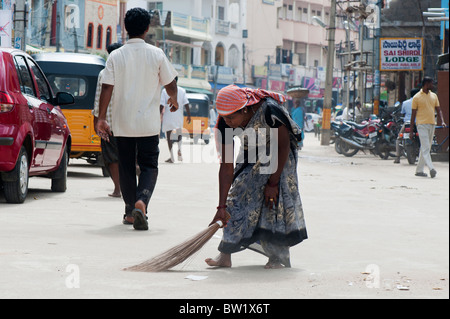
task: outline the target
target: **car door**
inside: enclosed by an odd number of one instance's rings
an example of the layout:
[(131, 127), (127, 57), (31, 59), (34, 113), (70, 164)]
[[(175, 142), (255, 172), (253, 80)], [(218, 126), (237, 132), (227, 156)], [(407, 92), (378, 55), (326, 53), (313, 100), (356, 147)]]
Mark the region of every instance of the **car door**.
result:
[(50, 139), (47, 141), (45, 153), (43, 161), (43, 166), (48, 167), (52, 167), (56, 166), (60, 158), (64, 139), (64, 132), (63, 127), (64, 123), (61, 122), (61, 118), (59, 115), (60, 110), (51, 103), (53, 95), (49, 85), (43, 73), (33, 60), (28, 58), (27, 61), (34, 76), (40, 103), (41, 101), (40, 108), (46, 110), (46, 115), (50, 123)]
[(47, 110), (43, 107), (41, 107), (41, 102), (38, 98), (36, 92), (35, 85), (33, 78), (26, 61), (26, 57), (21, 55), (15, 55), (14, 59), (19, 78), (20, 86), (22, 94), (26, 98), (29, 112), (32, 116), (31, 124), (33, 133), (33, 141), (34, 143), (33, 148), (34, 150), (32, 156), (30, 153), (31, 159), (30, 172), (37, 172), (44, 169), (42, 167), (47, 143), (50, 139), (51, 135), (51, 122), (47, 115)]

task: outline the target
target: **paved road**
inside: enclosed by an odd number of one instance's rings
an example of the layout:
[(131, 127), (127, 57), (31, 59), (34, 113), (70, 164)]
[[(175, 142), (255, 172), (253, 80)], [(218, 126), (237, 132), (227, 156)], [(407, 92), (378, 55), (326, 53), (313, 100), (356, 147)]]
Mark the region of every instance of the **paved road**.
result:
[[(404, 161), (400, 166), (363, 153), (348, 159), (335, 153), (333, 146), (321, 146), (311, 133), (306, 136), (304, 149), (300, 152), (299, 177), (309, 239), (291, 249), (293, 269), (263, 270), (266, 259), (250, 250), (233, 255), (233, 269), (209, 269), (203, 262), (204, 258), (216, 256), (220, 232), (188, 263), (164, 273), (138, 273), (121, 271), (125, 267), (142, 262), (184, 240), (207, 226), (217, 205), (217, 176), (218, 168), (213, 145), (193, 145), (184, 140), (185, 163), (166, 164), (167, 152), (165, 140), (161, 140), (160, 175), (150, 206), (150, 230), (145, 232), (134, 231), (131, 226), (122, 225), (123, 204), (121, 199), (108, 198), (107, 194), (112, 191), (112, 183), (101, 175), (101, 169), (72, 159), (69, 169), (68, 192), (61, 194), (51, 193), (49, 179), (30, 178), (30, 193), (23, 205), (8, 205), (0, 193), (0, 298), (281, 298), (449, 298), (449, 162), (436, 162), (438, 174), (435, 179), (414, 177), (414, 168)], [(199, 280), (185, 279), (190, 275), (201, 276)]]

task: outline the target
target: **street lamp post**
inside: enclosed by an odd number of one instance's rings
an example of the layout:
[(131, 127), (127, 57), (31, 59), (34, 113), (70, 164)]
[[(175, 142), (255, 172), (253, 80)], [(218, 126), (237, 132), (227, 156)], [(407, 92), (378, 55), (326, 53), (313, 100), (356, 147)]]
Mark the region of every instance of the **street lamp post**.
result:
[(321, 145), (329, 145), (330, 141), (331, 110), (332, 104), (332, 93), (333, 73), (334, 65), (335, 43), (335, 36), (336, 14), (336, 0), (331, 0), (330, 21), (328, 31), (328, 52), (327, 59), (326, 80), (324, 102), (322, 117), (322, 124)]

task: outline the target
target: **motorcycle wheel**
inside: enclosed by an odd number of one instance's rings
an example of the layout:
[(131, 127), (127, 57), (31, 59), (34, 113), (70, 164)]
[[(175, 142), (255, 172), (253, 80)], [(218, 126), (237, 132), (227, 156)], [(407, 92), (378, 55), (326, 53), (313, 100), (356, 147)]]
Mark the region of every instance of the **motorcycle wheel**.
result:
[(342, 154), (347, 157), (351, 157), (355, 155), (359, 150), (360, 149), (355, 149), (350, 147), (347, 143), (341, 141), (340, 145), (341, 153)]
[(406, 145), (405, 148), (406, 156), (409, 164), (413, 165), (414, 163), (415, 165), (416, 157), (417, 157), (416, 154), (415, 146), (411, 144), (412, 145)]
[(377, 153), (380, 158), (384, 160), (386, 160), (388, 159), (390, 155), (390, 151), (389, 144), (386, 142), (382, 142), (377, 144)]
[(342, 154), (341, 147), (341, 143), (342, 143), (340, 139), (339, 138), (335, 138), (335, 150), (338, 154)]

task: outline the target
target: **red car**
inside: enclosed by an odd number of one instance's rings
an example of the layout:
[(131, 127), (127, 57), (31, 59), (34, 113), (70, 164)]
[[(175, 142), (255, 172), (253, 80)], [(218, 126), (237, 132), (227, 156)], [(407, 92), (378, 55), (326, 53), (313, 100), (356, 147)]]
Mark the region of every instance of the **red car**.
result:
[(21, 203), (25, 201), (28, 191), (28, 176), (40, 176), (52, 178), (51, 189), (56, 192), (62, 192), (66, 191), (67, 169), (71, 143), (71, 137), (68, 125), (59, 105), (75, 103), (73, 96), (64, 92), (59, 92), (55, 96), (44, 74), (35, 61), (26, 53), (17, 49), (0, 48), (0, 186), (3, 190), (6, 201), (12, 203)]

